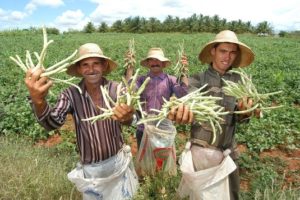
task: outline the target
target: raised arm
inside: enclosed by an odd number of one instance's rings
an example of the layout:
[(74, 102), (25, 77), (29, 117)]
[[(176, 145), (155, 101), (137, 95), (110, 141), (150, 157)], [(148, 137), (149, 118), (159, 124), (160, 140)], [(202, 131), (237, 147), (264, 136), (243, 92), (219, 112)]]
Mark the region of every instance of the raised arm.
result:
[(46, 77), (40, 77), (43, 71), (40, 69), (35, 70), (29, 69), (26, 73), (25, 80), (24, 80), (27, 87), (29, 91), (29, 94), (31, 99), (37, 116), (41, 116), (47, 105), (46, 99), (45, 99), (48, 93), (49, 89), (52, 85), (52, 81), (50, 80)]

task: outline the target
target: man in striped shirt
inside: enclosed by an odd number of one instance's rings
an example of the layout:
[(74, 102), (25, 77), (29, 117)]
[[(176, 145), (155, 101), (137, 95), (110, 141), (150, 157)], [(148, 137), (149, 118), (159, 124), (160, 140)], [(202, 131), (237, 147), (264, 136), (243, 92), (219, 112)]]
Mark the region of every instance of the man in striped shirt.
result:
[(116, 101), (116, 89), (117, 83), (112, 81), (107, 80), (104, 76), (116, 68), (117, 64), (108, 57), (104, 56), (102, 51), (98, 45), (93, 43), (89, 43), (82, 45), (79, 49), (77, 59), (67, 68), (67, 74), (83, 78), (78, 85), (82, 91), (82, 95), (77, 88), (72, 86), (64, 90), (60, 95), (55, 106), (51, 108), (46, 100), (46, 96), (53, 83), (46, 77), (40, 77), (42, 70), (35, 70), (37, 71), (27, 70), (25, 82), (29, 91), (33, 110), (38, 121), (46, 130), (53, 130), (59, 128), (64, 124), (67, 114), (72, 114), (75, 123), (77, 143), (80, 155), (80, 161), (82, 165), (94, 164), (103, 161), (116, 155), (122, 147), (123, 143), (121, 132), (121, 124), (130, 124), (133, 118), (134, 110), (133, 108), (124, 104), (116, 105), (113, 109), (114, 114), (111, 119), (99, 120), (92, 124), (90, 121), (83, 121), (81, 120), (98, 115), (102, 113), (99, 107), (106, 108), (101, 92), (100, 86), (107, 86), (110, 96)]

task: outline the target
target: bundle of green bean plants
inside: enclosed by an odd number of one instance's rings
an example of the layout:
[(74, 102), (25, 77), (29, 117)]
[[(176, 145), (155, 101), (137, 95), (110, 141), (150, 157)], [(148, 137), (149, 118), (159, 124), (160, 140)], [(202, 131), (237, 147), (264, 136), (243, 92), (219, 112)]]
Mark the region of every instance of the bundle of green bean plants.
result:
[(172, 108), (178, 108), (180, 104), (187, 105), (194, 115), (194, 121), (200, 124), (208, 124), (211, 126), (213, 133), (213, 138), (212, 143), (214, 143), (216, 139), (216, 133), (222, 133), (222, 129), (220, 123), (223, 119), (222, 116), (228, 114), (228, 112), (224, 112), (224, 108), (216, 103), (223, 98), (219, 97), (207, 96), (208, 91), (202, 92), (202, 90), (208, 85), (204, 85), (204, 86), (192, 92), (181, 98), (171, 97), (169, 101), (164, 99), (164, 103), (162, 106), (161, 110), (151, 109), (153, 111), (157, 112), (157, 115), (150, 115), (138, 121), (138, 125), (139, 124), (145, 123), (153, 121), (158, 121), (156, 126), (159, 126), (160, 122), (165, 119), (168, 115)]
[(177, 74), (177, 79), (179, 83), (180, 81), (182, 76), (186, 76), (187, 78), (189, 71), (189, 70), (187, 66), (182, 64), (181, 59), (184, 54), (184, 46), (183, 42), (180, 46), (179, 44), (178, 57), (178, 61), (175, 66), (174, 69), (174, 73)]
[(53, 40), (48, 41), (46, 29), (44, 28), (42, 29), (43, 33), (43, 47), (41, 53), (39, 54), (36, 52), (33, 53), (37, 61), (35, 65), (28, 50), (26, 50), (26, 56), (25, 63), (22, 61), (19, 55), (17, 55), (14, 57), (10, 56), (10, 59), (14, 61), (25, 73), (30, 69), (34, 71), (38, 69), (42, 69), (44, 71), (43, 72), (40, 77), (47, 77), (55, 82), (64, 83), (75, 86), (80, 92), (81, 94), (81, 89), (76, 85), (71, 82), (75, 77), (65, 80), (60, 79), (53, 77), (53, 75), (64, 72), (66, 71), (68, 66), (69, 66), (69, 62), (68, 61), (72, 59), (76, 55), (77, 51), (76, 49), (73, 54), (57, 63), (47, 68), (44, 67), (44, 62), (46, 55), (47, 49), (50, 44), (54, 42)]
[(133, 106), (136, 110), (141, 110), (139, 111), (143, 114), (141, 115), (144, 116), (142, 109), (140, 100), (140, 96), (143, 91), (150, 80), (149, 76), (138, 89), (136, 86), (136, 82), (139, 71), (139, 69), (138, 69), (133, 77), (131, 82), (129, 83), (128, 83), (123, 76), (123, 83), (120, 83), (117, 87), (116, 96), (117, 94), (116, 103), (109, 95), (109, 91), (108, 93), (107, 87), (100, 86), (104, 102), (106, 106), (106, 108), (98, 108), (103, 111), (103, 113), (99, 115), (91, 117), (86, 119), (82, 119), (82, 121), (92, 121), (92, 123), (96, 122), (98, 120), (102, 120), (110, 118), (113, 114), (113, 107), (122, 103), (123, 103), (129, 106)]
[(136, 63), (135, 56), (134, 41), (134, 39), (133, 39), (129, 41), (129, 47), (128, 51), (127, 51), (124, 59), (125, 63), (123, 67), (126, 69), (131, 68), (129, 67), (134, 67)]
[(226, 86), (223, 87), (223, 90), (226, 95), (233, 96), (239, 101), (243, 101), (243, 104), (246, 105), (247, 103), (247, 99), (250, 98), (254, 101), (252, 107), (242, 111), (235, 111), (234, 113), (238, 114), (242, 114), (254, 111), (256, 109), (260, 110), (260, 117), (263, 117), (263, 113), (262, 111), (281, 107), (283, 106), (267, 106), (265, 100), (266, 100), (272, 95), (278, 94), (282, 92), (283, 91), (271, 92), (273, 93), (260, 94), (253, 83), (251, 77), (247, 75), (245, 71), (241, 69), (239, 69), (239, 71), (235, 70), (231, 70), (232, 73), (236, 73), (240, 75), (242, 80), (236, 83), (228, 80), (223, 79), (224, 83), (225, 82)]

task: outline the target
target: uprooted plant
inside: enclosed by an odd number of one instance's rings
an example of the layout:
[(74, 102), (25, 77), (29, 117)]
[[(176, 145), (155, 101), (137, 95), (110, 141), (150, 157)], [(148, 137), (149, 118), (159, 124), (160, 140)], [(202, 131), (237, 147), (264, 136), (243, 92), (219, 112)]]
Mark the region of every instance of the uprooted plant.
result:
[(162, 106), (161, 110), (151, 109), (153, 111), (159, 113), (156, 115), (150, 115), (140, 120), (138, 124), (146, 123), (152, 121), (158, 121), (156, 125), (157, 127), (161, 121), (165, 119), (168, 115), (172, 108), (178, 108), (180, 104), (188, 105), (191, 112), (192, 111), (194, 115), (194, 120), (200, 124), (207, 124), (207, 123), (211, 126), (213, 134), (212, 145), (216, 140), (216, 132), (222, 133), (222, 129), (220, 123), (223, 120), (221, 116), (228, 114), (228, 112), (224, 112), (224, 107), (217, 104), (217, 101), (222, 99), (220, 97), (206, 96), (204, 95), (208, 93), (208, 91), (201, 92), (208, 85), (204, 85), (204, 86), (180, 98), (171, 97), (169, 101), (164, 99), (164, 103)]
[(282, 92), (283, 91), (271, 92), (273, 93), (260, 94), (253, 83), (251, 77), (247, 75), (245, 71), (241, 69), (238, 70), (240, 71), (235, 70), (231, 70), (232, 73), (236, 73), (240, 75), (241, 79), (242, 80), (236, 83), (228, 80), (223, 79), (226, 85), (223, 89), (225, 94), (230, 96), (234, 96), (238, 101), (242, 101), (243, 105), (247, 105), (247, 102), (245, 102), (248, 98), (252, 99), (253, 103), (251, 107), (245, 110), (239, 111), (234, 111), (234, 113), (238, 114), (242, 114), (246, 113), (251, 112), (257, 109), (259, 111), (260, 117), (263, 117), (263, 111), (278, 108), (283, 106), (267, 106), (266, 102), (264, 101), (266, 100), (272, 95), (278, 94)]
[(130, 68), (131, 67), (133, 68), (134, 67), (136, 63), (135, 56), (134, 41), (134, 39), (133, 39), (129, 41), (129, 46), (128, 51), (127, 51), (124, 59), (125, 63), (123, 67), (126, 69)]
[(116, 101), (114, 101), (109, 95), (109, 91), (108, 93), (107, 87), (100, 86), (104, 102), (106, 106), (106, 108), (98, 108), (103, 111), (103, 113), (99, 115), (91, 117), (86, 119), (82, 119), (82, 121), (92, 121), (92, 123), (96, 122), (98, 120), (103, 120), (109, 118), (114, 114), (113, 111), (113, 107), (122, 103), (123, 103), (129, 106), (133, 106), (136, 110), (140, 110), (141, 114), (142, 112), (142, 116), (144, 115), (142, 109), (140, 101), (140, 95), (143, 91), (150, 80), (149, 76), (137, 90), (136, 86), (136, 82), (139, 71), (139, 69), (138, 69), (133, 77), (131, 82), (129, 83), (126, 81), (124, 77), (122, 77), (123, 83), (120, 83), (117, 87), (116, 95), (117, 95)]
[(37, 61), (35, 65), (30, 54), (29, 50), (26, 50), (26, 55), (25, 64), (22, 60), (18, 54), (14, 57), (10, 56), (10, 59), (14, 61), (25, 73), (30, 69), (34, 71), (38, 69), (42, 69), (44, 71), (43, 72), (40, 77), (47, 77), (55, 82), (62, 83), (64, 83), (75, 86), (81, 93), (81, 89), (75, 84), (71, 82), (75, 77), (65, 80), (60, 79), (53, 77), (56, 74), (61, 73), (66, 71), (68, 66), (69, 66), (69, 61), (76, 55), (77, 51), (76, 49), (73, 54), (57, 63), (49, 67), (45, 68), (44, 64), (45, 56), (46, 58), (47, 49), (50, 44), (54, 42), (53, 40), (48, 41), (46, 29), (44, 28), (42, 29), (43, 33), (43, 47), (41, 53), (39, 54), (36, 52), (33, 53)]
[(178, 60), (174, 68), (174, 73), (177, 74), (177, 78), (178, 82), (180, 82), (182, 77), (183, 76), (187, 77), (188, 75), (189, 70), (188, 67), (181, 62), (181, 59), (184, 55), (184, 45), (183, 42), (180, 46), (179, 44), (178, 55)]

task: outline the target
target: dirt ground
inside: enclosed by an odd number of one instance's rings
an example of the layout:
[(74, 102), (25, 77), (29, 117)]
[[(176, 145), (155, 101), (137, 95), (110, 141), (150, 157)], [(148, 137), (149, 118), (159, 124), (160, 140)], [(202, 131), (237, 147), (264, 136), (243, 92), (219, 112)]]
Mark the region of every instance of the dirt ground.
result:
[[(300, 178), (299, 174), (300, 170), (300, 149), (291, 150), (287, 151), (283, 148), (276, 148), (278, 149), (266, 150), (260, 153), (260, 158), (264, 158), (269, 157), (274, 158), (278, 158), (283, 161), (287, 165), (282, 173), (283, 174), (285, 174), (285, 186), (287, 187), (292, 183), (300, 183)], [(247, 191), (249, 188), (249, 182), (241, 180), (241, 185), (240, 185), (242, 190)], [(247, 151), (247, 147), (244, 145), (238, 145), (239, 152), (242, 153)], [(292, 176), (288, 175), (291, 174), (288, 172), (297, 172), (299, 176)]]

